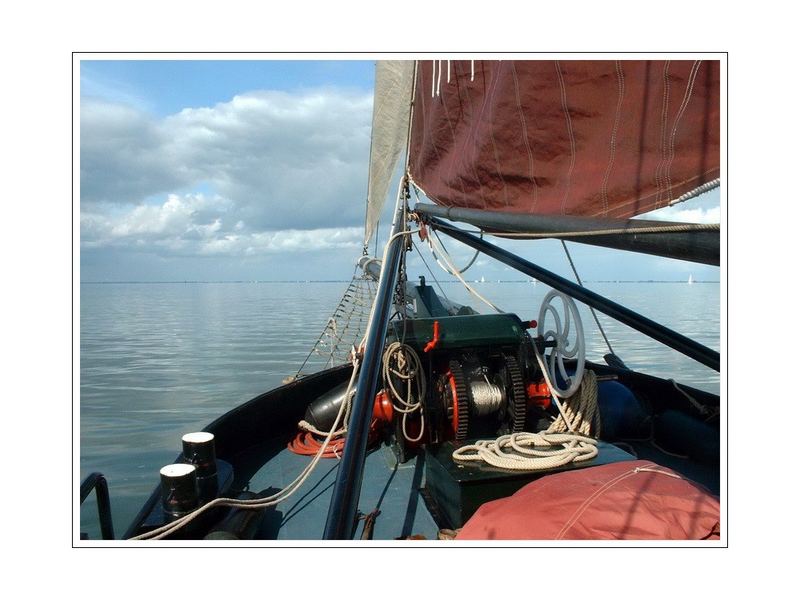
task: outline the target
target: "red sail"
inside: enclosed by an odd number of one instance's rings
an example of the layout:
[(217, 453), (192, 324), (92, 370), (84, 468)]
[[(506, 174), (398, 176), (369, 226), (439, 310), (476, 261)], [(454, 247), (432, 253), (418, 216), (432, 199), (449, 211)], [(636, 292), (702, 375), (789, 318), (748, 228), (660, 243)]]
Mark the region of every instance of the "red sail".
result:
[(439, 205), (542, 214), (626, 218), (662, 207), (720, 176), (720, 150), (719, 61), (621, 61), (420, 61), (417, 76), (411, 137), (409, 167), (414, 183)]

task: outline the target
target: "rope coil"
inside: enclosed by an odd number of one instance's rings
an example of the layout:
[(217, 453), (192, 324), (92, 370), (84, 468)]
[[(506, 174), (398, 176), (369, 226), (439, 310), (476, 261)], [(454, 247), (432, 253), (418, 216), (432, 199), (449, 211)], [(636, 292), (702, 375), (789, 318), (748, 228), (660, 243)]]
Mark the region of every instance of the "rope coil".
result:
[(480, 440), (473, 444), (463, 446), (454, 451), (452, 457), (455, 461), (468, 462), (484, 462), (492, 466), (504, 469), (523, 471), (550, 469), (574, 462), (583, 462), (591, 459), (598, 455), (597, 440), (579, 434), (561, 433), (533, 433), (521, 432), (502, 436), (494, 440)]
[(498, 386), (486, 381), (477, 381), (470, 383), (470, 385), (473, 402), (473, 408), (476, 415), (482, 416), (490, 414), (500, 409), (503, 401), (503, 395), (502, 391)]
[(556, 468), (574, 462), (589, 461), (598, 454), (597, 441), (592, 435), (600, 435), (600, 416), (597, 401), (597, 380), (593, 371), (587, 370), (577, 392), (562, 404), (557, 396), (553, 395), (560, 414), (546, 431), (538, 433), (523, 432), (501, 436), (495, 440), (481, 440), (457, 449), (451, 454), (454, 460), (462, 462), (482, 462), (498, 468), (519, 471), (532, 471)]
[[(394, 410), (402, 415), (402, 431), (406, 440), (410, 442), (417, 442), (421, 440), (425, 429), (425, 420), (421, 402), (426, 390), (426, 381), (422, 363), (417, 353), (409, 346), (400, 342), (393, 342), (387, 348), (384, 353), (382, 362), (384, 387), (388, 391)], [(407, 431), (407, 418), (418, 411), (420, 415), (420, 430), (417, 436), (412, 438)], [(402, 393), (395, 386), (396, 379), (405, 383), (405, 389)]]

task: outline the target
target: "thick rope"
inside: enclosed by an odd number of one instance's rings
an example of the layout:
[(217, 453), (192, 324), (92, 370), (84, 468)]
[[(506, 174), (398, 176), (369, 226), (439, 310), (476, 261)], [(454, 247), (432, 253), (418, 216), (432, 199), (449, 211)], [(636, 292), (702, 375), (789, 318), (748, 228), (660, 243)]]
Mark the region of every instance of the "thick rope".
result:
[(688, 192), (669, 202), (669, 206), (691, 199), (720, 186), (720, 178), (717, 178), (706, 183)]
[(450, 268), (448, 269), (439, 261), (434, 248), (434, 236), (429, 235), (427, 238), (429, 248), (440, 267), (447, 272), (456, 276), (468, 292), (494, 310), (499, 313), (505, 312), (485, 298), (469, 285), (452, 263), (449, 254), (443, 247), (439, 249), (440, 255)]
[(596, 436), (600, 433), (600, 416), (597, 401), (597, 380), (593, 371), (587, 370), (577, 392), (562, 404), (554, 394), (553, 398), (561, 414), (545, 432), (535, 433), (523, 432), (501, 436), (495, 440), (481, 440), (457, 449), (451, 454), (454, 460), (464, 462), (482, 462), (498, 468), (520, 471), (532, 471), (550, 469), (574, 462), (582, 462), (594, 458), (598, 453)]
[[(426, 388), (426, 380), (421, 360), (416, 352), (409, 346), (400, 342), (392, 342), (384, 352), (382, 363), (384, 388), (389, 392), (394, 411), (402, 414), (402, 432), (406, 440), (412, 442), (417, 442), (421, 440), (425, 429), (425, 418), (422, 405), (422, 401)], [(407, 418), (418, 411), (420, 415), (420, 430), (417, 436), (412, 438), (407, 431)], [(405, 389), (402, 393), (395, 386), (396, 378), (405, 383)]]
[(492, 466), (504, 469), (522, 471), (531, 471), (554, 468), (574, 462), (582, 462), (592, 459), (598, 454), (597, 441), (592, 438), (575, 434), (555, 433), (533, 433), (522, 432), (502, 436), (494, 440), (481, 440), (473, 444), (463, 446), (455, 451), (452, 456), (454, 460), (464, 462), (484, 462)]
[(576, 393), (563, 403), (563, 411), (549, 427), (546, 433), (576, 432), (586, 436), (599, 437), (601, 429), (600, 415), (597, 398), (598, 394), (597, 379), (595, 373), (590, 370), (586, 370), (580, 386)]
[[(461, 274), (465, 273), (475, 262), (480, 253), (480, 250), (476, 250), (474, 254), (467, 264), (461, 269), (455, 268), (456, 271)], [(446, 248), (443, 242), (439, 236), (435, 229), (430, 229), (436, 237), (438, 242), (444, 251), (447, 252)], [(455, 272), (452, 272), (445, 268), (448, 274), (455, 276)], [(480, 239), (483, 239), (483, 232), (480, 232)], [(434, 251), (434, 258), (436, 256)]]

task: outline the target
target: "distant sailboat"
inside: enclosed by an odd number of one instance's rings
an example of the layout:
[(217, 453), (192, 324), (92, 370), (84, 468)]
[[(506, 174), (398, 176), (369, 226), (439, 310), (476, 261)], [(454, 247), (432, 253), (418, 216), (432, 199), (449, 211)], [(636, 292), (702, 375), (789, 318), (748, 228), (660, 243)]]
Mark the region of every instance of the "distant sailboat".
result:
[(481, 276), (480, 283), (485, 283), (485, 277), (483, 276)]
[(689, 284), (693, 284), (694, 282), (694, 280), (692, 274), (690, 274), (690, 275), (687, 282)]

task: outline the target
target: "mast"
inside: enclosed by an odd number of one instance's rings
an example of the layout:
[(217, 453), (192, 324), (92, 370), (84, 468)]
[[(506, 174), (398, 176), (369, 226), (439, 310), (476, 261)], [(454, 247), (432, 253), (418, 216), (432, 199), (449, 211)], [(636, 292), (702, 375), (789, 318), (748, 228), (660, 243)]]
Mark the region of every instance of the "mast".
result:
[(396, 211), (372, 312), (355, 395), (342, 459), (340, 463), (330, 505), (323, 539), (351, 539), (356, 525), (356, 516), (362, 481), (372, 410), (381, 370), (383, 349), (393, 305), (394, 293), (405, 238), (402, 234), (405, 228), (405, 198), (402, 199)]

